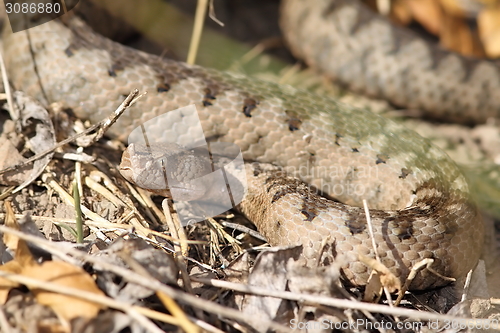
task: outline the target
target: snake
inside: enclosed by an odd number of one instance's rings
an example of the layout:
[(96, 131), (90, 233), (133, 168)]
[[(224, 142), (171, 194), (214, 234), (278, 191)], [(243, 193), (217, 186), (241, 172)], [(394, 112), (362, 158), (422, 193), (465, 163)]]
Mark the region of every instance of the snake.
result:
[[(148, 91), (144, 97), (123, 114), (106, 134), (125, 142), (129, 133), (142, 124), (160, 115), (191, 105), (195, 105), (206, 140), (233, 143), (239, 147), (246, 162), (247, 192), (237, 207), (252, 222), (272, 246), (303, 245), (302, 255), (310, 265), (328, 265), (342, 257), (342, 278), (350, 285), (365, 286), (372, 270), (360, 261), (360, 255), (377, 259), (403, 282), (415, 265), (425, 259), (433, 259), (432, 270), (422, 269), (411, 282), (410, 289), (423, 290), (448, 284), (446, 277), (462, 278), (477, 264), (484, 233), (482, 220), (466, 179), (456, 164), (441, 150), (411, 130), (377, 114), (341, 103), (332, 98), (234, 73), (219, 71), (145, 53), (116, 43), (96, 33), (77, 17), (70, 14), (15, 34), (6, 26), (3, 33), (3, 51), (10, 82), (47, 106), (54, 102), (61, 102), (81, 118), (97, 123), (114, 110), (133, 89)], [(306, 27), (315, 10), (319, 13), (318, 22), (334, 18), (340, 26), (350, 19), (355, 20), (347, 29), (350, 36), (365, 30), (371, 23), (361, 23), (349, 1), (331, 0), (312, 1), (286, 0), (284, 6), (291, 8), (296, 4), (312, 4), (294, 18), (299, 26)], [(189, 136), (189, 128), (177, 129), (167, 121), (156, 121), (147, 130), (160, 140), (169, 132)], [(363, 202), (367, 203), (371, 224), (367, 223)], [(345, 56), (334, 56), (332, 62), (346, 61)], [(374, 79), (359, 77), (370, 85)], [(365, 39), (352, 42), (363, 44)]]
[(444, 49), (425, 40), (410, 30), (395, 26), (382, 16), (374, 14), (369, 8), (358, 1), (342, 0), (301, 0), (283, 1), (281, 21), (284, 34), (291, 49), (298, 58), (306, 59), (308, 64), (352, 90), (389, 101), (395, 105), (419, 110), (429, 119), (466, 124), (484, 123), (490, 118), (498, 118), (500, 114), (500, 67), (498, 61), (470, 58)]

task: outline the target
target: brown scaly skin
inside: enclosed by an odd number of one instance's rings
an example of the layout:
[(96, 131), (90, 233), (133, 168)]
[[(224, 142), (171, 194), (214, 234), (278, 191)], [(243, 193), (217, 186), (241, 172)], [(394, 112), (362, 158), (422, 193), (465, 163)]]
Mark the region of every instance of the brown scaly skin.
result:
[[(372, 113), (341, 104), (331, 99), (283, 86), (156, 57), (118, 45), (92, 33), (82, 22), (74, 18), (63, 24), (57, 20), (29, 30), (30, 38), (24, 33), (4, 34), (4, 52), (10, 79), (17, 89), (22, 89), (44, 102), (63, 101), (81, 117), (96, 121), (108, 116), (133, 88), (148, 92), (147, 96), (129, 110), (111, 130), (110, 134), (125, 141), (129, 132), (143, 122), (171, 110), (191, 104), (196, 105), (206, 137), (237, 144), (247, 161), (258, 161), (260, 165), (246, 165), (250, 190), (239, 207), (257, 226), (272, 245), (304, 244), (304, 257), (313, 261), (322, 239), (330, 234), (333, 243), (321, 261), (327, 263), (338, 254), (344, 254), (348, 260), (343, 272), (353, 285), (365, 285), (370, 270), (356, 260), (358, 252), (374, 258), (364, 216), (359, 206), (364, 198), (370, 207), (378, 253), (383, 263), (401, 279), (405, 279), (412, 265), (424, 258), (435, 258), (434, 269), (446, 277), (463, 277), (477, 262), (483, 237), (483, 225), (465, 179), (453, 161), (443, 152), (412, 131)], [(190, 139), (186, 128), (171, 127), (175, 118), (156, 122), (148, 131), (151, 141), (169, 137)], [(411, 285), (411, 289), (423, 289), (448, 283), (427, 271), (422, 271)], [(272, 163), (346, 204), (339, 204), (320, 197), (308, 190), (308, 186), (298, 179), (284, 176), (266, 163)]]

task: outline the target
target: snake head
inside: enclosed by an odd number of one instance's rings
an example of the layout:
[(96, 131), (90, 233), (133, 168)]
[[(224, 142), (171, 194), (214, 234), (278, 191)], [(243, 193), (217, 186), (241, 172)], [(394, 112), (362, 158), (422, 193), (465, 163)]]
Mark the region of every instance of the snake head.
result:
[(186, 149), (176, 144), (154, 143), (150, 145), (138, 144), (130, 144), (122, 155), (122, 159), (119, 167), (119, 171), (125, 179), (134, 184), (153, 193), (179, 201), (191, 201), (199, 199), (206, 195), (212, 184), (209, 177), (202, 177), (212, 172), (210, 158), (199, 149)]

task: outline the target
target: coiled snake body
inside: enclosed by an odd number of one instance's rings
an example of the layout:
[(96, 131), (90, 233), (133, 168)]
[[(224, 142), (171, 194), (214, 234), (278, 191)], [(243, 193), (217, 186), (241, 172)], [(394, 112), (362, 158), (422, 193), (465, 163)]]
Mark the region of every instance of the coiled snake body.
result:
[[(330, 247), (319, 260), (326, 264), (340, 252), (349, 259), (342, 272), (353, 285), (364, 285), (371, 270), (357, 260), (358, 254), (374, 257), (363, 211), (360, 207), (363, 199), (368, 201), (378, 253), (382, 262), (401, 279), (406, 278), (412, 265), (424, 258), (435, 259), (433, 267), (438, 273), (450, 277), (462, 277), (477, 263), (483, 236), (482, 221), (470, 196), (467, 182), (453, 161), (444, 153), (413, 132), (373, 113), (338, 103), (331, 99), (295, 89), (228, 73), (224, 73), (153, 56), (124, 47), (95, 34), (75, 17), (62, 22), (56, 20), (17, 34), (4, 33), (4, 52), (10, 79), (17, 89), (22, 89), (45, 103), (62, 101), (81, 117), (97, 122), (114, 110), (128, 93), (136, 88), (149, 94), (127, 112), (109, 132), (123, 141), (129, 132), (141, 123), (158, 115), (191, 104), (196, 105), (206, 137), (237, 144), (241, 149), (246, 160), (277, 165), (292, 176), (287, 177), (259, 165), (247, 166), (248, 192), (240, 207), (272, 245), (304, 244), (304, 257), (315, 260), (323, 238), (331, 235)], [(448, 283), (424, 269), (412, 283), (411, 289), (423, 289)], [(306, 185), (295, 176), (343, 203), (331, 201), (312, 193)], [(158, 123), (152, 130), (159, 138), (169, 124)]]

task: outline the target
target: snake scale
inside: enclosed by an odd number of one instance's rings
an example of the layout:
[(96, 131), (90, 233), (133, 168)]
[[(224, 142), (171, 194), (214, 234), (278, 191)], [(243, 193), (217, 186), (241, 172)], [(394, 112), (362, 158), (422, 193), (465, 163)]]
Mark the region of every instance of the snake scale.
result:
[(306, 59), (309, 65), (314, 67), (354, 90), (390, 101), (396, 105), (422, 110), (426, 117), (466, 124), (484, 123), (487, 119), (500, 117), (500, 67), (498, 62), (469, 58), (445, 50), (431, 43), (427, 42), (412, 31), (396, 27), (380, 16), (375, 15), (372, 11), (358, 1), (342, 0), (284, 1), (282, 20), (282, 26), (289, 45), (297, 57)]
[[(246, 160), (259, 163), (247, 163), (248, 192), (238, 208), (256, 225), (271, 245), (304, 245), (303, 256), (313, 262), (329, 263), (340, 253), (348, 259), (342, 270), (347, 281), (354, 285), (365, 285), (371, 269), (358, 261), (358, 254), (374, 257), (362, 204), (363, 199), (367, 200), (372, 221), (375, 241), (380, 259), (398, 278), (405, 279), (414, 264), (425, 258), (434, 258), (433, 269), (442, 275), (455, 278), (464, 276), (477, 262), (483, 237), (483, 224), (475, 203), (470, 197), (468, 184), (456, 165), (446, 154), (412, 131), (370, 112), (339, 103), (329, 98), (235, 74), (221, 72), (150, 55), (119, 45), (96, 34), (76, 17), (67, 17), (15, 34), (4, 28), (3, 49), (10, 80), (16, 89), (21, 89), (45, 103), (62, 101), (80, 117), (96, 122), (102, 119), (115, 109), (127, 94), (135, 88), (149, 93), (122, 116), (108, 134), (125, 141), (128, 133), (143, 122), (165, 112), (192, 104), (196, 105), (206, 138), (238, 144)], [(411, 284), (411, 289), (423, 289), (447, 284), (444, 280), (427, 270), (422, 270)], [(330, 5), (328, 15), (334, 15), (343, 1), (309, 1)], [(159, 123), (149, 130), (160, 136), (170, 124)], [(329, 235), (331, 240), (322, 257), (318, 256), (322, 240)], [(311, 186), (336, 199), (330, 200), (315, 194)], [(281, 167), (286, 175), (266, 163)], [(301, 1), (289, 0), (290, 6)]]

